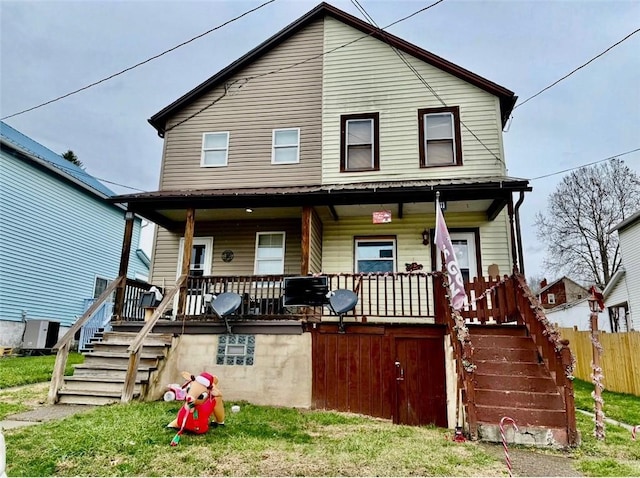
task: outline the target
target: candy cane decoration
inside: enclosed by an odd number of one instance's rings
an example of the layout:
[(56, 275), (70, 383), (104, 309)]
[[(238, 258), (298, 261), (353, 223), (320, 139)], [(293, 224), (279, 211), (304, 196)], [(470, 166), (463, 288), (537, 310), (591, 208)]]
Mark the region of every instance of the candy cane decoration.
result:
[(637, 425), (632, 428), (632, 440), (636, 441), (636, 430), (639, 429), (640, 429), (640, 425)]
[(512, 466), (510, 458), (508, 451), (507, 443), (504, 431), (504, 422), (509, 421), (511, 422), (516, 432), (519, 432), (518, 428), (514, 419), (505, 416), (501, 419), (500, 424), (500, 430), (503, 447), (505, 454), (505, 458), (510, 478), (512, 475)]

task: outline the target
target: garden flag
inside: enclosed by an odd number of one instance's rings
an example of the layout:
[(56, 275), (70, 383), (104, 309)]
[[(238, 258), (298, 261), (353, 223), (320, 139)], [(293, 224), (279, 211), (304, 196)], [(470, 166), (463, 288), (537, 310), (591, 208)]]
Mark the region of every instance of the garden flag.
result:
[(436, 198), (436, 219), (435, 242), (437, 247), (443, 254), (446, 267), (449, 277), (451, 302), (452, 306), (455, 310), (459, 310), (467, 304), (467, 298), (464, 287), (463, 277), (459, 267), (449, 233), (440, 207), (438, 194)]

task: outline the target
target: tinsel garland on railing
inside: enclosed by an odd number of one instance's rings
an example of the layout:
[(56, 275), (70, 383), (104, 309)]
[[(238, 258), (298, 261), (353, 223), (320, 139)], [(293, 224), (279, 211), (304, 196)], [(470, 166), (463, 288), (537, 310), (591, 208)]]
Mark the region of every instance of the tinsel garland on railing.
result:
[(594, 384), (594, 387), (599, 389), (600, 393), (596, 394), (595, 388), (591, 393), (591, 397), (599, 404), (599, 408), (594, 406), (595, 414), (593, 420), (595, 424), (594, 433), (594, 437), (601, 440), (605, 438), (606, 435), (605, 430), (605, 415), (603, 410), (604, 402), (603, 398), (601, 396), (601, 392), (604, 391), (604, 386), (602, 382), (603, 376), (601, 367), (596, 367), (592, 361), (591, 366), (594, 371), (591, 375), (591, 378)]

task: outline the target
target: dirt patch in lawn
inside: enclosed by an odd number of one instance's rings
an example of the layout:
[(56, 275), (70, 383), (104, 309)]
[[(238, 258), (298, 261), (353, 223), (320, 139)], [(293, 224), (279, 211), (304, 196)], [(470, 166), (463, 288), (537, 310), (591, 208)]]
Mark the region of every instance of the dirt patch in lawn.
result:
[[(555, 451), (540, 449), (509, 448), (509, 454), (512, 466), (512, 471), (514, 476), (527, 477), (579, 477), (584, 475), (575, 469), (576, 460), (561, 451)], [(483, 443), (480, 446), (488, 453), (505, 462), (505, 457), (504, 450), (501, 444)]]

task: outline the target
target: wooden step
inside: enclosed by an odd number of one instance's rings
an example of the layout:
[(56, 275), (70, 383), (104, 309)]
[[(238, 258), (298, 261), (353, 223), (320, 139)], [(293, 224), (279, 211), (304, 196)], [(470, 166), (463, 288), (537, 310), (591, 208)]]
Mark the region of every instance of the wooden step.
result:
[(477, 367), (476, 374), (486, 374), (510, 376), (539, 377), (550, 377), (549, 373), (544, 366), (536, 362), (506, 362), (498, 361), (476, 360), (474, 358), (474, 363)]
[(532, 350), (537, 350), (534, 342), (530, 337), (518, 336), (494, 335), (477, 335), (473, 334), (471, 337), (471, 341), (474, 348), (483, 348), (487, 347), (492, 348), (518, 348)]
[[(70, 377), (65, 377), (64, 383), (62, 389), (66, 391), (74, 391), (78, 390), (87, 391), (92, 391), (99, 395), (103, 392), (121, 392), (123, 387), (124, 380), (113, 379), (108, 377), (78, 377), (72, 376)], [(147, 382), (148, 380), (142, 380), (138, 376), (135, 385), (135, 390), (140, 391), (142, 384)]]
[[(59, 403), (64, 404), (102, 405), (117, 403), (119, 403), (121, 398), (121, 392), (103, 392), (99, 394), (93, 391), (88, 391), (76, 390), (70, 391), (62, 389), (59, 392)], [(134, 390), (134, 397), (140, 396), (138, 392)]]
[(495, 335), (518, 336), (526, 336), (527, 332), (526, 327), (522, 326), (508, 325), (486, 325), (468, 324), (467, 326), (471, 336), (472, 342), (474, 335)]
[[(104, 333), (102, 343), (114, 343), (131, 345), (137, 336), (137, 333), (129, 332), (122, 332), (110, 331)], [(150, 334), (145, 338), (144, 345), (147, 346), (169, 346), (172, 342), (172, 334)]]
[(477, 370), (474, 375), (477, 389), (505, 390), (506, 391), (529, 391), (545, 393), (550, 393), (557, 392), (557, 387), (554, 380), (550, 377), (510, 376), (478, 373)]
[(499, 406), (507, 404), (511, 407), (522, 408), (527, 408), (543, 410), (564, 410), (564, 402), (557, 391), (549, 393), (541, 392), (499, 390), (475, 389), (476, 404), (486, 406)]
[(566, 414), (564, 409), (556, 409), (552, 410), (544, 409), (537, 409), (505, 406), (503, 407), (480, 405), (476, 405), (478, 422), (493, 424), (498, 424), (503, 417), (509, 417), (515, 420), (518, 426), (537, 427), (562, 427), (566, 426)]
[[(93, 344), (92, 350), (87, 352), (101, 352), (124, 353), (128, 354), (129, 343), (101, 342), (99, 343)], [(164, 356), (169, 347), (165, 345), (147, 345), (145, 344), (142, 349), (142, 353), (150, 355), (156, 355), (159, 357)]]
[(474, 347), (473, 360), (476, 361), (480, 360), (487, 361), (516, 362), (535, 363), (539, 362), (539, 356), (537, 350), (533, 349), (497, 347), (477, 347), (473, 341), (472, 343)]

